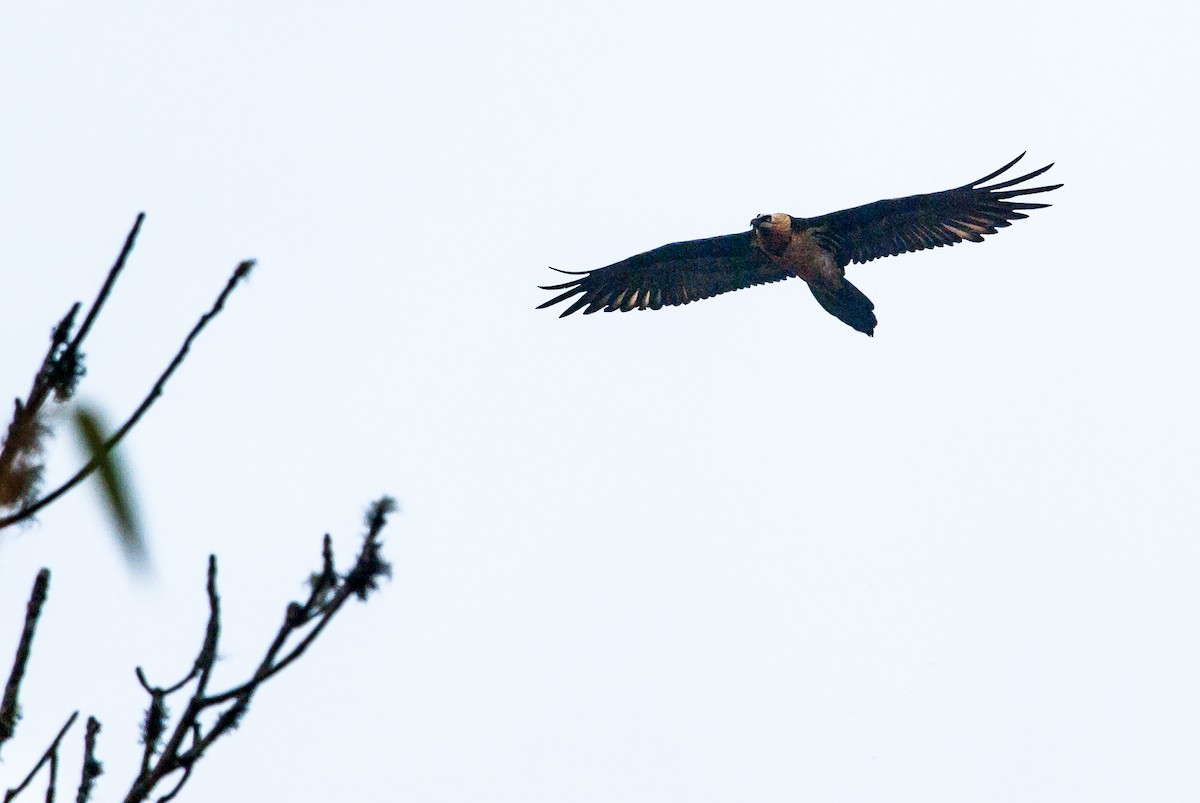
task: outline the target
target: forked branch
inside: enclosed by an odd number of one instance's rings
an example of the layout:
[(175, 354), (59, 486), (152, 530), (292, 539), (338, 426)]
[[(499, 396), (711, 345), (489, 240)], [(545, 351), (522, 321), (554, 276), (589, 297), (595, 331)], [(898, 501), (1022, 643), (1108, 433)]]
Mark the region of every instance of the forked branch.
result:
[[(67, 342), (80, 304), (75, 304), (54, 331), (50, 348), (26, 401), (16, 400), (13, 420), (0, 453), (0, 507), (22, 505), (15, 513), (0, 518), (0, 529), (29, 519), (91, 475), (98, 466), (98, 458), (91, 459), (73, 476), (53, 491), (38, 499), (34, 499), (42, 470), (40, 458), (42, 443), (48, 430), (42, 422), (41, 409), (52, 394), (59, 402), (70, 398), (84, 370), (81, 346), (125, 264), (144, 219), (144, 214), (139, 214), (119, 256), (75, 337)], [(227, 300), (239, 283), (248, 276), (254, 265), (254, 260), (245, 260), (238, 265), (209, 311), (201, 316), (170, 363), (134, 412), (104, 443), (99, 456), (108, 455), (139, 421), (162, 394), (167, 381), (183, 362), (195, 340), (211, 320), (222, 311)]]
[[(352, 596), (365, 600), (383, 578), (390, 575), (390, 565), (382, 558), (380, 536), (388, 514), (395, 509), (395, 501), (385, 496), (371, 505), (366, 516), (366, 532), (361, 550), (353, 566), (343, 575), (334, 569), (330, 536), (325, 535), (322, 570), (310, 577), (308, 598), (302, 603), (293, 601), (286, 606), (281, 626), (251, 678), (224, 691), (211, 694), (207, 691), (218, 652), (221, 613), (215, 557), (210, 557), (207, 584), (210, 613), (203, 644), (189, 673), (179, 682), (167, 688), (152, 686), (139, 667), (137, 677), (151, 699), (141, 734), (144, 748), (142, 768), (124, 803), (138, 803), (147, 799), (157, 785), (174, 773), (180, 773), (173, 788), (159, 800), (164, 802), (174, 797), (190, 777), (195, 764), (216, 741), (238, 725), (257, 689), (301, 656)], [(195, 683), (190, 697), (174, 727), (167, 727), (166, 697), (179, 693), (190, 683)]]
[[(216, 741), (238, 725), (258, 689), (301, 656), (352, 596), (364, 600), (392, 570), (381, 554), (381, 536), (388, 514), (397, 509), (394, 500), (385, 496), (370, 505), (366, 516), (364, 541), (354, 564), (344, 574), (336, 571), (330, 536), (324, 538), (321, 569), (309, 576), (307, 600), (286, 605), (282, 624), (250, 678), (215, 694), (208, 691), (218, 654), (221, 616), (216, 557), (209, 557), (206, 588), (210, 612), (202, 644), (190, 670), (182, 680), (166, 688), (151, 684), (139, 666), (135, 676), (150, 698), (141, 733), (143, 752), (140, 768), (125, 797), (125, 803), (143, 803), (162, 785), (171, 784), (157, 799), (161, 803), (173, 799), (192, 776), (198, 762)], [(8, 803), (28, 787), (43, 766), (50, 766), (45, 799), (55, 800), (60, 744), (78, 715), (77, 711), (64, 725), (42, 757), (20, 785), (8, 791), (3, 802)], [(87, 801), (102, 767), (94, 754), (100, 723), (89, 717), (85, 738), (85, 752), (76, 803)], [(167, 699), (187, 691), (190, 686), (190, 695), (177, 720), (171, 725)], [(38, 576), (43, 585), (38, 610), (45, 598), (44, 573)], [(28, 647), (22, 639), (25, 658), (18, 661), (28, 661)]]

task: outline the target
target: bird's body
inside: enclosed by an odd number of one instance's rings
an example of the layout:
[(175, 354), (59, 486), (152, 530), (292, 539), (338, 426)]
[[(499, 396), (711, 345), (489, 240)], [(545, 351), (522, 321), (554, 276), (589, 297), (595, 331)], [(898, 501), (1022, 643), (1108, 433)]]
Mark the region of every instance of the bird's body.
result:
[(844, 273), (831, 254), (824, 250), (809, 231), (795, 228), (792, 217), (784, 213), (759, 216), (752, 221), (752, 242), (767, 255), (769, 259), (783, 270), (808, 282), (836, 282)]
[(650, 309), (683, 304), (751, 286), (796, 277), (803, 279), (824, 309), (857, 330), (872, 336), (876, 323), (872, 302), (844, 277), (847, 264), (969, 240), (977, 242), (1017, 219), (1028, 217), (1022, 211), (1049, 205), (1009, 200), (1018, 196), (1050, 191), (1063, 185), (1008, 189), (1047, 171), (1052, 165), (989, 187), (979, 186), (1000, 175), (1020, 160), (1021, 155), (999, 170), (965, 186), (942, 192), (881, 201), (806, 220), (783, 213), (754, 217), (749, 232), (669, 244), (593, 271), (567, 272), (581, 278), (542, 289), (564, 291), (538, 308), (573, 299), (562, 317), (581, 309), (585, 312)]

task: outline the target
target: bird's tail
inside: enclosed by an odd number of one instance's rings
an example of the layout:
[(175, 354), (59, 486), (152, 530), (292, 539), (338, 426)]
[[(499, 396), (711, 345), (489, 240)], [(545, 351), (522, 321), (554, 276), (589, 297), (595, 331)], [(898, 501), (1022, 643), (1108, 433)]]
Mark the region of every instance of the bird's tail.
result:
[(874, 305), (861, 291), (844, 278), (837, 288), (817, 283), (810, 283), (809, 286), (814, 296), (825, 310), (856, 330), (872, 336), (877, 320), (873, 312)]

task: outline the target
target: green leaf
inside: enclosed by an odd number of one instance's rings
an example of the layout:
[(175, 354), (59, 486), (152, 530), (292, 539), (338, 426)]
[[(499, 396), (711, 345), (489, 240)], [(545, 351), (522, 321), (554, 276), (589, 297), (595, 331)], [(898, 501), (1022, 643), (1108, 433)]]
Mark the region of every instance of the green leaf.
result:
[(121, 550), (130, 568), (136, 571), (146, 570), (148, 563), (148, 551), (143, 535), (128, 473), (125, 469), (116, 448), (106, 450), (107, 430), (100, 412), (95, 408), (80, 404), (75, 410), (72, 420), (78, 441), (87, 456), (96, 466), (95, 476)]

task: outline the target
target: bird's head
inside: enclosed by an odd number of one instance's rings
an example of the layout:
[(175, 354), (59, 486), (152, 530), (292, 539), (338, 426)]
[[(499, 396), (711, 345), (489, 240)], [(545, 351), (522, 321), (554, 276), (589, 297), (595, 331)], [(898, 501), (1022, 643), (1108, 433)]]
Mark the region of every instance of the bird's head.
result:
[(751, 223), (758, 245), (769, 254), (778, 254), (783, 252), (791, 239), (792, 223), (791, 217), (785, 213), (776, 213), (768, 215), (760, 215), (752, 219)]
[(776, 213), (772, 214), (762, 214), (752, 219), (751, 224), (755, 230), (762, 228), (779, 232), (789, 231), (791, 227), (791, 216), (785, 213)]

